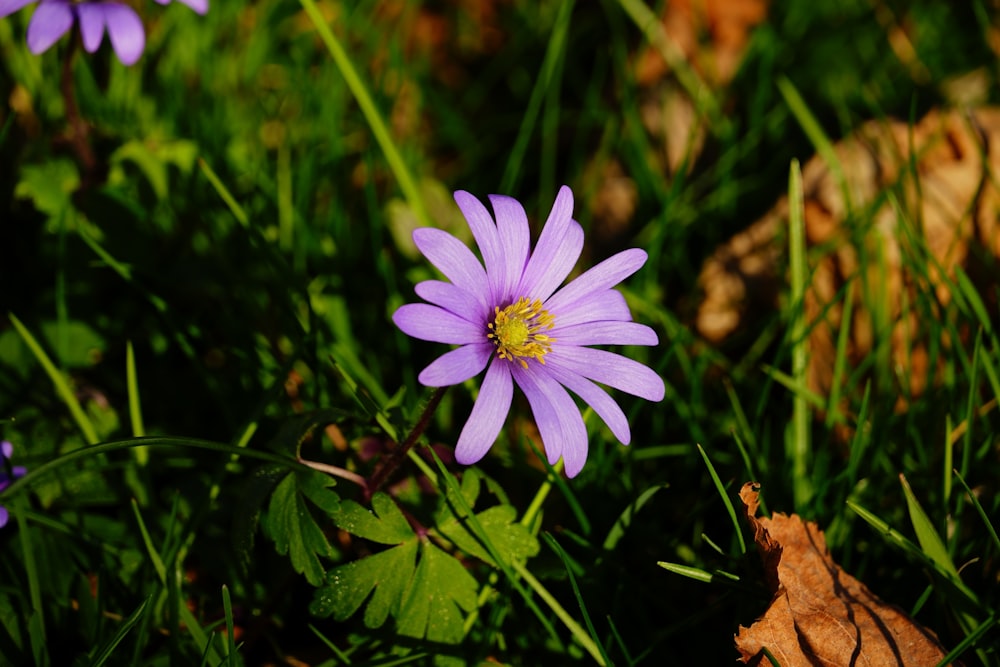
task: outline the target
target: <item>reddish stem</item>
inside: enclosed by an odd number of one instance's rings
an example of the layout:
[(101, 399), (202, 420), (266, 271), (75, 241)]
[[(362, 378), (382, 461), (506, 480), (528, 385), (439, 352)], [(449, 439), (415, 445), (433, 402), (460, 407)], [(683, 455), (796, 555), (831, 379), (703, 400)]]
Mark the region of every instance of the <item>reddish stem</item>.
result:
[(409, 451), (417, 442), (429, 423), (431, 417), (442, 399), (447, 387), (441, 387), (436, 389), (404, 442), (388, 454), (368, 480), (365, 490), (366, 501), (370, 499), (398, 468)]
[(80, 37), (74, 35), (74, 39), (70, 40), (70, 46), (62, 65), (60, 84), (60, 88), (64, 102), (65, 110), (70, 132), (69, 141), (80, 163), (84, 173), (82, 181), (86, 184), (93, 179), (97, 169), (97, 161), (89, 140), (89, 126), (80, 114), (75, 97), (72, 65)]

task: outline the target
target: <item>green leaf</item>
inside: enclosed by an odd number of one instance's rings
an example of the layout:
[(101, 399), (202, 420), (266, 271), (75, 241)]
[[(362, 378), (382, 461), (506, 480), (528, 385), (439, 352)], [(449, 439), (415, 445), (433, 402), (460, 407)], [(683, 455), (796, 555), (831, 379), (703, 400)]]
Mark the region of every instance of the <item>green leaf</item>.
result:
[(57, 159), (38, 165), (24, 166), (21, 170), (23, 176), (16, 186), (14, 195), (18, 198), (31, 200), (37, 210), (51, 217), (56, 217), (71, 205), (71, 194), (79, 187), (80, 177), (75, 165), (70, 159)]
[(370, 628), (381, 627), (390, 612), (395, 618), (399, 615), (401, 601), (415, 570), (418, 540), (411, 534), (413, 539), (396, 547), (338, 567), (328, 572), (325, 583), (317, 591), (309, 609), (312, 614), (323, 617), (332, 615), (338, 621), (345, 620), (355, 613), (375, 589), (364, 615), (364, 624)]
[(271, 498), (268, 513), (268, 529), (279, 554), (288, 554), (296, 571), (303, 574), (312, 585), (319, 586), (324, 582), (324, 570), (318, 557), (334, 558), (335, 554), (305, 501), (305, 497), (329, 514), (336, 510), (339, 500), (338, 496), (328, 488), (335, 483), (331, 477), (315, 471), (295, 471), (280, 482)]
[(423, 542), (420, 561), (411, 586), (406, 594), (398, 621), (398, 631), (400, 635), (445, 643), (459, 643), (463, 637), (464, 617), (462, 611), (471, 612), (477, 605), (477, 582), (459, 561), (429, 542)]
[(126, 178), (122, 170), (122, 163), (131, 162), (143, 173), (153, 191), (159, 199), (165, 199), (169, 193), (169, 181), (168, 166), (173, 164), (186, 173), (191, 171), (197, 157), (197, 146), (193, 142), (185, 141), (148, 143), (137, 141), (131, 141), (118, 148), (111, 156), (110, 160), (112, 168), (109, 177), (109, 183), (118, 184)]
[(383, 544), (399, 544), (415, 537), (413, 530), (391, 497), (383, 493), (376, 493), (372, 499), (373, 512), (352, 501), (344, 501), (334, 519), (337, 526), (359, 537)]
[(254, 469), (240, 487), (236, 497), (239, 507), (234, 513), (231, 531), (232, 540), (242, 566), (248, 571), (255, 536), (261, 513), (266, 503), (272, 495), (276, 485), (289, 475), (288, 465), (267, 464)]
[[(538, 540), (530, 533), (526, 527), (516, 522), (517, 514), (515, 508), (509, 505), (497, 505), (475, 514), (489, 539), (506, 562), (517, 560), (523, 561), (537, 554), (539, 550)], [(496, 564), (480, 541), (471, 531), (466, 522), (453, 515), (451, 518), (438, 524), (436, 530), (463, 551), (478, 558), (491, 565)]]
[[(365, 539), (394, 546), (384, 551), (330, 570), (310, 606), (310, 611), (317, 616), (332, 616), (339, 621), (346, 620), (368, 601), (364, 616), (364, 624), (371, 629), (382, 626), (390, 615), (396, 618), (400, 635), (447, 643), (458, 643), (464, 636), (465, 611), (470, 611), (476, 607), (478, 584), (461, 562), (427, 540), (417, 536), (392, 498), (383, 493), (376, 493), (372, 499), (373, 512), (352, 501), (344, 501), (333, 519), (339, 527)], [(501, 520), (496, 525), (508, 525), (513, 518), (513, 512), (495, 513)], [(467, 489), (478, 494), (478, 481), (470, 480)], [(465, 536), (480, 552), (481, 548), (466, 532)]]
[(470, 525), (465, 507), (473, 508), (480, 494), (482, 474), (473, 468), (463, 474), (460, 490), (464, 503), (458, 501), (453, 490), (449, 488), (439, 510), (433, 534), (438, 534), (454, 544), (463, 551), (493, 566), (497, 565), (484, 544), (484, 537), (491, 543), (505, 563), (529, 558), (539, 553), (538, 539), (523, 525), (516, 523), (516, 509), (508, 504), (495, 505), (475, 514), (485, 536), (477, 535)]
[(903, 474), (899, 474), (899, 478), (902, 485), (911, 521), (922, 551), (933, 561), (950, 577), (957, 582), (962, 582), (943, 541), (917, 499)]

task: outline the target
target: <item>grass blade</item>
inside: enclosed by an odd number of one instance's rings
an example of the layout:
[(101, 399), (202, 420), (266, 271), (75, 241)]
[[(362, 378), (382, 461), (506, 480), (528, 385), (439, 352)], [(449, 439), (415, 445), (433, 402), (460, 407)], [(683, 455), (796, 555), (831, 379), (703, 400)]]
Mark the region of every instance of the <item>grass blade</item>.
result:
[(87, 444), (93, 445), (99, 441), (95, 428), (78, 401), (65, 376), (56, 367), (42, 347), (30, 332), (13, 313), (8, 313), (8, 317), (20, 336), (49, 377), (57, 393), (66, 405), (82, 434)]
[(739, 544), (741, 554), (745, 554), (747, 549), (741, 526), (734, 506), (727, 492), (704, 449), (699, 443), (697, 448), (703, 459), (712, 479), (717, 491), (722, 499), (732, 522)]
[(147, 597), (121, 624), (114, 636), (109, 639), (99, 650), (91, 663), (91, 667), (101, 667), (111, 656), (116, 648), (132, 629), (142, 618), (150, 601), (151, 597)]
[[(806, 335), (805, 306), (804, 302), (807, 280), (804, 210), (802, 176), (798, 161), (793, 159), (789, 172), (789, 245), (791, 294), (789, 307), (791, 311), (790, 333), (792, 364), (791, 375), (797, 386), (807, 387), (808, 353), (808, 340)], [(811, 461), (810, 426), (810, 414), (805, 396), (800, 392), (796, 392), (793, 399), (793, 417), (790, 448), (786, 442), (786, 450), (791, 449), (793, 490), (796, 508), (803, 509), (812, 497), (813, 489), (810, 472)]]
[(569, 580), (589, 633), (591, 640), (598, 650), (604, 662), (599, 664), (609, 665), (613, 664), (606, 652), (603, 645), (600, 641), (589, 615), (582, 595), (578, 586), (566, 553), (554, 538), (548, 533), (544, 533), (544, 538), (551, 548), (555, 551), (562, 561), (568, 576)]
[(394, 142), (382, 117), (365, 85), (358, 74), (346, 52), (326, 23), (314, 0), (299, 0), (312, 21), (361, 110), (394, 175), (420, 226), (432, 226), (422, 198), (415, 181)]

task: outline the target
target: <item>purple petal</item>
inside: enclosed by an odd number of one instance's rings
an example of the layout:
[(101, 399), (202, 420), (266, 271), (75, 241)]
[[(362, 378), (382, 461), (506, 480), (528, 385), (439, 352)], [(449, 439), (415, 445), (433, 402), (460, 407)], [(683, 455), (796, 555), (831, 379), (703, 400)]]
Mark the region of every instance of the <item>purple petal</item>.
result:
[(8, 510), (4, 507), (0, 505), (0, 528), (2, 528), (8, 523), (9, 519), (9, 515)]
[(43, 2), (36, 8), (29, 24), (26, 37), (29, 49), (32, 53), (37, 55), (47, 50), (73, 26), (74, 16), (71, 6), (64, 0), (53, 0), (49, 2)]
[(463, 345), (473, 343), (482, 343), (487, 341), (485, 330), (454, 314), (437, 306), (417, 303), (404, 305), (397, 309), (392, 317), (396, 326), (409, 336), (428, 341)]
[[(207, 12), (209, 5), (208, 0), (179, 0), (181, 3), (186, 5), (196, 12), (203, 15)], [(168, 5), (172, 0), (156, 0), (156, 2), (162, 5)]]
[(119, 60), (126, 66), (134, 64), (142, 54), (145, 44), (144, 28), (140, 19), (134, 10), (125, 5), (109, 2), (89, 2), (74, 5), (79, 24), (84, 48), (89, 52), (94, 52), (99, 48), (105, 29), (107, 30), (112, 46)]
[(465, 290), (451, 283), (434, 280), (428, 280), (417, 284), (414, 289), (418, 296), (431, 303), (439, 306), (471, 322), (485, 327), (485, 323), (489, 320), (492, 313), (471, 294)]
[(545, 357), (546, 365), (571, 371), (595, 381), (651, 401), (659, 401), (663, 399), (665, 391), (663, 380), (656, 373), (646, 366), (626, 357), (599, 349), (570, 346), (557, 346)]
[(586, 460), (588, 445), (588, 436), (578, 407), (563, 387), (548, 373), (546, 368), (535, 364), (529, 369), (524, 369), (518, 365), (512, 365), (514, 379), (523, 391), (530, 405), (543, 442), (549, 463), (554, 464), (562, 455), (567, 475), (572, 477), (578, 474)]
[(206, 14), (209, 8), (209, 0), (178, 0), (189, 7), (197, 13), (202, 15)]
[(576, 301), (587, 297), (595, 292), (613, 287), (639, 269), (647, 260), (647, 253), (641, 249), (633, 248), (616, 254), (593, 267), (561, 289), (546, 302), (546, 307), (550, 313), (558, 317), (559, 312), (571, 309)]
[[(648, 326), (628, 321), (595, 321), (569, 326), (556, 328), (547, 333), (560, 344), (566, 344), (578, 346), (587, 345), (642, 345), (653, 346), (658, 344), (658, 338), (655, 332)], [(599, 318), (601, 313), (594, 313), (595, 318)]]
[(466, 345), (446, 353), (439, 357), (422, 371), (418, 378), (419, 382), (425, 386), (436, 387), (448, 386), (460, 383), (479, 374), (486, 366), (494, 351), (494, 346), (488, 343)]
[(456, 191), (454, 195), (454, 199), (468, 222), (470, 229), (483, 257), (490, 290), (490, 301), (495, 304), (499, 304), (504, 297), (503, 293), (504, 283), (504, 261), (503, 254), (504, 250), (501, 244), (496, 224), (486, 207), (474, 196), (464, 191)]
[(545, 301), (564, 280), (578, 260), (583, 247), (583, 231), (579, 224), (572, 220), (573, 200), (572, 191), (564, 185), (559, 192), (533, 252), (525, 269), (518, 292)]
[(530, 242), (530, 229), (526, 213), (518, 201), (510, 197), (499, 195), (491, 195), (490, 199), (494, 212), (502, 250), (503, 271), (502, 276), (502, 289), (500, 293), (501, 301), (506, 302), (513, 301), (528, 294), (515, 294), (514, 290), (520, 283), (528, 258)]
[(143, 25), (140, 18), (133, 9), (127, 6), (114, 3), (104, 4), (105, 10), (105, 21), (112, 46), (120, 61), (127, 66), (133, 65), (142, 55), (145, 45), (145, 37)]
[[(632, 317), (624, 297), (621, 293), (609, 289), (590, 295), (586, 298), (578, 301), (571, 307), (558, 314), (554, 324), (559, 328), (563, 328), (582, 323), (590, 323), (596, 321), (631, 321)], [(548, 308), (548, 304), (544, 305)]]
[(88, 3), (78, 4), (74, 6), (80, 29), (83, 44), (86, 51), (93, 53), (99, 48), (104, 32), (106, 19), (103, 4)]
[(616, 401), (604, 390), (589, 380), (576, 373), (550, 364), (546, 364), (546, 371), (556, 380), (578, 395), (584, 402), (591, 406), (608, 427), (616, 438), (623, 444), (628, 445), (630, 441), (630, 428), (627, 418)]
[(0, 19), (20, 10), (35, 0), (0, 0)]
[(477, 399), (456, 444), (455, 455), (456, 461), (464, 465), (472, 464), (480, 460), (496, 440), (509, 412), (513, 393), (513, 384), (510, 372), (511, 364), (498, 360), (491, 364), (487, 371)]
[(489, 289), (485, 270), (471, 250), (451, 234), (435, 228), (418, 228), (413, 233), (413, 239), (418, 248), (431, 263), (454, 284), (461, 286), (476, 297), (484, 307), (488, 306), (487, 298), (489, 294)]
[(10, 459), (13, 453), (13, 446), (11, 442), (5, 440), (0, 443), (0, 452), (5, 459)]

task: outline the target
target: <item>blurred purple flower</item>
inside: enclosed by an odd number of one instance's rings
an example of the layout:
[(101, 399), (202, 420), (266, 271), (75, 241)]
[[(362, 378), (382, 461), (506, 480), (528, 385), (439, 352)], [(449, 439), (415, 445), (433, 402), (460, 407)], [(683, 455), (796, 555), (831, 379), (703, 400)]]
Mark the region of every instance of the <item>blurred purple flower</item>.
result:
[[(127, 5), (112, 1), (90, 0), (75, 2), (68, 0), (40, 0), (32, 16), (27, 33), (27, 43), (30, 50), (36, 55), (44, 52), (70, 30), (74, 23), (78, 22), (84, 47), (89, 52), (93, 53), (98, 49), (106, 29), (115, 54), (124, 65), (132, 65), (139, 59), (145, 47), (145, 35), (142, 23), (137, 13)], [(36, 0), (0, 0), (0, 19), (30, 4)]]
[[(209, 0), (177, 0), (187, 6), (196, 12), (203, 15), (207, 13), (209, 5)], [(173, 0), (156, 0), (157, 4), (166, 5), (168, 4)]]
[(592, 407), (622, 444), (630, 443), (629, 421), (617, 403), (596, 382), (657, 402), (664, 397), (664, 382), (652, 369), (623, 356), (587, 346), (594, 345), (657, 345), (657, 336), (650, 327), (633, 322), (624, 297), (612, 288), (640, 268), (648, 257), (642, 249), (630, 249), (613, 255), (557, 291), (579, 258), (583, 245), (583, 228), (572, 218), (573, 194), (565, 185), (560, 191), (532, 253), (529, 226), (523, 207), (514, 198), (490, 195), (495, 219), (480, 201), (465, 191), (455, 192), (455, 199), (469, 224), (483, 258), (484, 264), (459, 240), (441, 229), (419, 228), (412, 234), (419, 251), (452, 282), (429, 280), (417, 284), (414, 291), (428, 303), (403, 305), (392, 316), (400, 330), (414, 338), (461, 346), (437, 358), (418, 375), (421, 384), (437, 387), (461, 383), (487, 369), (478, 397), (457, 442), (455, 454), (457, 462), (470, 465), (482, 458), (497, 438), (509, 412), (515, 383), (520, 387), (530, 404), (550, 465), (563, 458), (568, 476), (579, 474), (587, 458), (588, 436), (580, 411), (567, 388)]
[[(11, 457), (13, 452), (13, 445), (8, 441), (3, 441), (0, 445), (0, 454), (2, 454), (2, 460), (0, 460), (0, 491), (4, 490), (15, 480), (26, 475), (26, 468), (22, 466), (12, 466), (8, 475), (8, 467), (6, 463)], [(9, 519), (8, 509), (0, 505), (0, 528), (4, 527), (7, 523)]]

